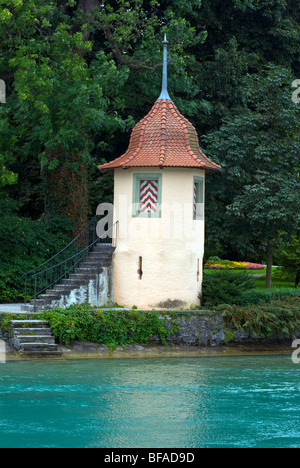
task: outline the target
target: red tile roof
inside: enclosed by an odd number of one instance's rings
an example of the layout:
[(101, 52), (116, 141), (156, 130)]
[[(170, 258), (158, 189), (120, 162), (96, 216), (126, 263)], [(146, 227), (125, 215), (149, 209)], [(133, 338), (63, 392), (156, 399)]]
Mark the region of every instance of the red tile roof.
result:
[(132, 132), (129, 147), (126, 153), (113, 161), (99, 166), (99, 169), (103, 171), (119, 168), (142, 167), (174, 167), (197, 168), (209, 171), (219, 171), (221, 167), (210, 160), (200, 149), (198, 137), (196, 130), (188, 120), (181, 115), (172, 100), (157, 100), (150, 113), (135, 126)]

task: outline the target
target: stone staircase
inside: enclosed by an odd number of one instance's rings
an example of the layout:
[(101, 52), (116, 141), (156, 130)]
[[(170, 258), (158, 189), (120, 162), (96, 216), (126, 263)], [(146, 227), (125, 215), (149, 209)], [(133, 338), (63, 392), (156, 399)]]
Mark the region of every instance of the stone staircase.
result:
[(9, 342), (14, 346), (16, 350), (26, 355), (37, 356), (58, 356), (62, 353), (59, 351), (51, 330), (47, 321), (37, 320), (12, 320), (10, 323), (12, 335)]
[[(62, 307), (76, 303), (90, 302), (88, 297), (91, 286), (94, 293), (97, 289), (98, 295), (101, 288), (101, 276), (103, 272), (111, 267), (113, 254), (115, 249), (111, 244), (97, 244), (92, 251), (87, 256), (83, 262), (67, 278), (62, 280), (60, 284), (55, 285), (53, 289), (46, 290), (45, 294), (40, 295), (35, 302), (35, 312), (53, 309), (56, 307)], [(32, 300), (30, 304), (22, 307), (22, 311), (30, 311), (34, 310), (34, 301)], [(95, 306), (100, 304), (90, 304)]]

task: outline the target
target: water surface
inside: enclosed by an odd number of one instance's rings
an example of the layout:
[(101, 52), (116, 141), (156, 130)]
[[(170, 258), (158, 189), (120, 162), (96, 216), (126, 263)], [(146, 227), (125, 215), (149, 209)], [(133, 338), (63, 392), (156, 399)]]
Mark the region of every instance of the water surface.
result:
[(173, 448), (244, 447), (273, 448), (300, 447), (300, 367), (292, 363), (290, 356), (256, 356), (252, 357), (199, 357), (195, 358), (115, 359), (39, 362), (10, 362), (0, 365), (0, 448), (14, 448), (39, 447), (74, 448), (88, 447), (119, 448)]

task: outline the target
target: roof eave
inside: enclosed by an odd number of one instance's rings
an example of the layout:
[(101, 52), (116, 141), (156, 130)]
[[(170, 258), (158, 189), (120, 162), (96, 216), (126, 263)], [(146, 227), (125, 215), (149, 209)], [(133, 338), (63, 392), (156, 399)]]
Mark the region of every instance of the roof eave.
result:
[(130, 165), (108, 166), (106, 167), (102, 166), (98, 166), (98, 169), (102, 172), (107, 172), (112, 171), (116, 169), (122, 169), (124, 170), (132, 168), (145, 167), (145, 168), (149, 167), (155, 167), (161, 169), (171, 168), (186, 169), (197, 169), (202, 170), (208, 172), (218, 172), (222, 170), (221, 166), (212, 167), (203, 165), (204, 166), (199, 166), (181, 165), (183, 166), (175, 165), (152, 165), (154, 164), (144, 165), (138, 164), (136, 165)]

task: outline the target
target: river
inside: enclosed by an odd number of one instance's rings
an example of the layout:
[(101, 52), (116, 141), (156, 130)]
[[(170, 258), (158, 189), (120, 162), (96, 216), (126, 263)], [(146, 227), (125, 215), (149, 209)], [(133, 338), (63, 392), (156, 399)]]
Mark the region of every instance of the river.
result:
[(293, 364), (290, 356), (271, 355), (260, 356), (109, 359), (65, 361), (19, 361), (0, 364), (0, 448), (83, 448), (87, 447), (114, 448), (300, 448), (300, 365)]

